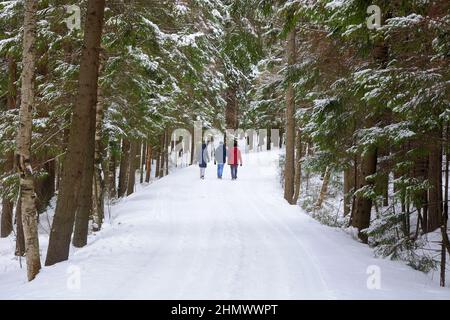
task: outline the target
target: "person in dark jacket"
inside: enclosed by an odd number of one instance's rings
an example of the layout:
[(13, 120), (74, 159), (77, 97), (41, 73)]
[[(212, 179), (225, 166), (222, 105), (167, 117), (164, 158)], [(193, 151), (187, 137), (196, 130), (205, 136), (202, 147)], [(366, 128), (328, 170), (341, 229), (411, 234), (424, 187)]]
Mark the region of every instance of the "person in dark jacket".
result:
[(226, 145), (222, 142), (220, 142), (218, 147), (215, 150), (214, 157), (215, 155), (215, 164), (217, 164), (217, 175), (218, 179), (222, 179), (223, 171), (227, 156), (227, 150)]
[(205, 173), (207, 166), (207, 162), (211, 161), (210, 160), (207, 148), (207, 144), (203, 143), (199, 151), (198, 157), (198, 161), (200, 169), (200, 178), (203, 179), (205, 178)]
[(228, 154), (228, 163), (230, 166), (232, 178), (232, 180), (236, 180), (237, 178), (238, 165), (242, 166), (243, 164), (241, 152), (238, 147), (238, 142), (234, 140), (234, 147), (229, 149)]

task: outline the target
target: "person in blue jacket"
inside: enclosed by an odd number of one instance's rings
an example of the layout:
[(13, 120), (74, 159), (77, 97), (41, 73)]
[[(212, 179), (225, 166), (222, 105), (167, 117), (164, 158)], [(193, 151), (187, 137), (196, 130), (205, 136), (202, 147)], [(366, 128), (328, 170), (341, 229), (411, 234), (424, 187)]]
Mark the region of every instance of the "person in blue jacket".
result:
[(227, 156), (227, 148), (225, 144), (221, 141), (218, 146), (215, 150), (214, 157), (215, 155), (215, 164), (217, 164), (217, 175), (218, 179), (222, 179), (223, 171)]
[(211, 161), (210, 160), (207, 148), (207, 144), (205, 143), (203, 143), (199, 151), (198, 157), (198, 161), (200, 169), (200, 178), (203, 180), (205, 177), (205, 173), (207, 166), (207, 162)]

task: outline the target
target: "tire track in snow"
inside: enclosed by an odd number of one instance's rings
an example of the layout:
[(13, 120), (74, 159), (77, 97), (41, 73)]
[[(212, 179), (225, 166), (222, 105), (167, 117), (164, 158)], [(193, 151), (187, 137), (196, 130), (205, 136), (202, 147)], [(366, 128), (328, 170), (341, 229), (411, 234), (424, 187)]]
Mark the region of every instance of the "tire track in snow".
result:
[[(236, 256), (236, 249), (240, 250), (241, 247), (233, 234), (236, 227), (234, 220), (229, 218), (229, 208), (227, 200), (223, 195), (222, 185), (217, 181), (208, 180), (204, 181), (200, 181), (201, 185), (197, 191), (201, 198), (207, 197), (213, 195), (215, 202), (221, 204), (204, 212), (202, 218), (206, 220), (205, 222), (199, 221), (197, 224), (207, 229), (207, 231), (202, 231), (204, 235), (202, 241), (196, 241), (201, 245), (201, 249), (198, 250), (190, 269), (189, 274), (193, 275), (190, 280), (183, 285), (183, 292), (182, 296), (207, 299), (216, 298), (226, 299), (232, 297), (230, 286), (233, 282), (229, 275), (237, 272), (235, 263), (229, 263), (241, 260)], [(230, 237), (234, 240), (231, 248), (229, 243)]]
[[(316, 263), (313, 258), (298, 239), (294, 237), (300, 249), (289, 253), (290, 256), (280, 255), (280, 262), (283, 261), (286, 270), (292, 270), (288, 266), (292, 259), (292, 256), (301, 256), (302, 258), (298, 259), (301, 267), (297, 270), (301, 273), (300, 277), (295, 277), (295, 280), (299, 286), (290, 285), (291, 294), (295, 297), (300, 290), (298, 289), (307, 289), (303, 287), (307, 283), (307, 288), (310, 292), (306, 294), (311, 297), (311, 292), (317, 292), (318, 284), (323, 289), (319, 291), (327, 294), (329, 290)], [(251, 206), (261, 220), (265, 222), (270, 229), (275, 231), (278, 239), (285, 239), (276, 244), (289, 243), (291, 239), (279, 226), (286, 230), (283, 225), (275, 221), (273, 217), (277, 217), (284, 214), (284, 210), (279, 210), (273, 211), (269, 219), (261, 208), (271, 207), (271, 203), (268, 203), (268, 194), (261, 189), (257, 191), (254, 190), (248, 198), (244, 199), (240, 191), (241, 198), (240, 202), (245, 202)], [(285, 203), (281, 203), (279, 209), (284, 208), (289, 209)], [(279, 283), (292, 284), (288, 279), (283, 279), (286, 281), (280, 281)], [(277, 248), (280, 250), (274, 250), (277, 252), (283, 252), (282, 248)], [(304, 282), (299, 283), (301, 278)], [(318, 282), (313, 279), (319, 279), (319, 284)], [(261, 196), (264, 192), (265, 197)], [(294, 236), (292, 232), (288, 233)], [(328, 294), (326, 298), (330, 298)]]
[[(286, 233), (275, 227), (273, 223), (275, 223), (281, 228), (292, 236), (302, 251), (314, 268), (314, 276), (311, 278), (315, 278), (319, 279), (322, 287), (322, 292), (326, 294), (328, 299), (338, 299), (333, 295), (331, 295), (332, 292), (325, 281), (323, 273), (318, 262), (315, 258), (309, 251), (295, 233), (290, 229), (289, 225), (287, 225), (283, 222), (281, 222), (280, 215), (276, 214), (271, 215), (271, 218), (275, 218), (269, 221), (263, 212), (255, 206), (256, 209), (260, 214), (262, 218), (269, 222), (270, 225), (279, 230), (280, 233), (286, 237)], [(267, 200), (267, 198), (259, 197), (259, 203), (264, 203), (269, 206), (270, 205)], [(303, 264), (305, 270), (312, 270), (305, 264)], [(287, 206), (287, 203), (282, 205)], [(284, 211), (279, 213), (284, 214)]]

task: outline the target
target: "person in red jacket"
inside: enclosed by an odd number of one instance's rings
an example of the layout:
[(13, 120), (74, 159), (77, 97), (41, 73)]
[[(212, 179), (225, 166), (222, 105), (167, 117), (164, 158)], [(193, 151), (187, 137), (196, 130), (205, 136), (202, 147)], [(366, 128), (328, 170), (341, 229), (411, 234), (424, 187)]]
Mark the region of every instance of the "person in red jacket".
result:
[(237, 175), (238, 165), (242, 166), (243, 164), (241, 152), (238, 147), (238, 142), (234, 140), (234, 146), (228, 150), (228, 163), (230, 166), (231, 170), (232, 180), (236, 180), (237, 179)]

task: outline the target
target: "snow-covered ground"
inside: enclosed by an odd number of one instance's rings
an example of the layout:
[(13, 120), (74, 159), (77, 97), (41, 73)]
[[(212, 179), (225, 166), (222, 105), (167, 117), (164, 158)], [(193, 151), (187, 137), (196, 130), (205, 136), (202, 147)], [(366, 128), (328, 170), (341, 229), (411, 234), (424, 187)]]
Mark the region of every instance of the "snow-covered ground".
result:
[[(374, 258), (372, 249), (356, 241), (341, 230), (323, 226), (302, 212), (298, 206), (290, 206), (283, 199), (277, 176), (278, 152), (244, 154), (244, 167), (239, 168), (239, 180), (230, 181), (229, 168), (225, 168), (225, 180), (216, 180), (213, 164), (208, 167), (206, 180), (200, 181), (197, 166), (175, 171), (167, 177), (140, 189), (136, 193), (112, 207), (112, 218), (99, 233), (90, 236), (88, 246), (81, 249), (72, 248), (70, 260), (51, 267), (45, 267), (33, 282), (27, 283), (24, 269), (19, 268), (10, 251), (12, 247), (11, 239), (0, 239), (0, 298), (21, 299), (66, 298), (77, 299), (355, 299), (450, 299), (450, 288), (439, 288), (437, 279), (412, 269), (401, 262)], [(47, 244), (44, 236), (40, 238), (44, 256)]]

